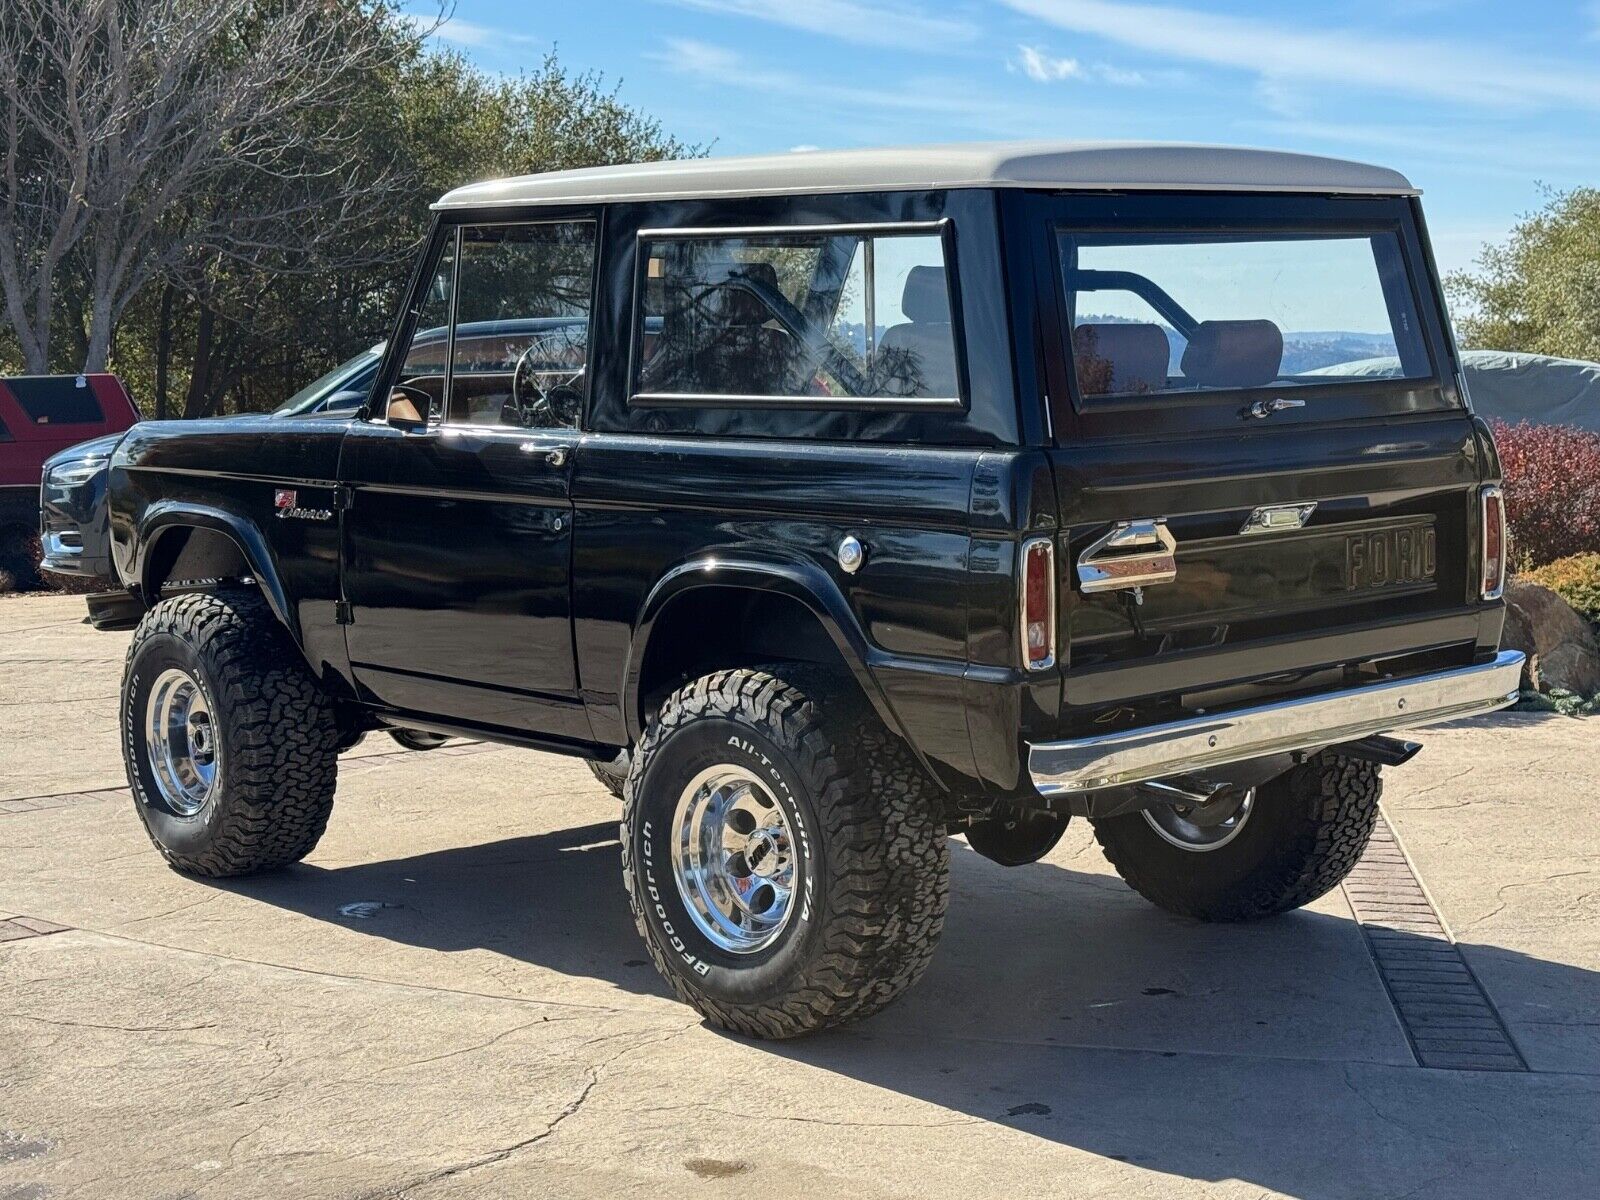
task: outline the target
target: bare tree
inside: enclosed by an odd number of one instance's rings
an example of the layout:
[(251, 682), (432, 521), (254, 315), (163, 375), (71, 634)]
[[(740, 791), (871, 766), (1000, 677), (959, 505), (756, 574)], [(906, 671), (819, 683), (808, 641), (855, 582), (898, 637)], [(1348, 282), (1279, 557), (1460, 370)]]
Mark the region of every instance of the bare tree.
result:
[(85, 294), (82, 370), (103, 369), (118, 318), (137, 293), (156, 277), (194, 280), (227, 263), (285, 271), (329, 269), (334, 246), (344, 256), (381, 253), (376, 240), (351, 235), (382, 212), (384, 194), (399, 178), (386, 164), (363, 161), (343, 103), (359, 78), (390, 65), (409, 49), (386, 5), (353, 0), (5, 0), (6, 16), (0, 23), (0, 301), (30, 373), (50, 370), (52, 313), (58, 314), (64, 271), (72, 270)]

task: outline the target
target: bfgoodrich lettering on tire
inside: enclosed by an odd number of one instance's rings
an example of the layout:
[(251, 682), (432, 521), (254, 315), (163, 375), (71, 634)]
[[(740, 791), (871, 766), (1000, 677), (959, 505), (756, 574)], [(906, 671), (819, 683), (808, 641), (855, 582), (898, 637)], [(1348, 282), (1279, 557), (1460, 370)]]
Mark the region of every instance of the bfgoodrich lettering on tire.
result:
[(810, 668), (774, 667), (714, 673), (670, 695), (635, 751), (625, 791), (622, 833), (624, 875), (637, 925), (657, 966), (680, 997), (722, 1028), (754, 1036), (784, 1039), (863, 1017), (888, 1004), (922, 975), (941, 932), (948, 894), (948, 854), (931, 785), (907, 750), (861, 705), (851, 683)]
[(121, 707), (125, 765), (138, 812), (154, 844), (175, 868), (212, 877), (246, 874), (297, 862), (313, 849), (325, 828), (334, 796), (339, 735), (330, 705), (261, 596), (248, 590), (185, 594), (162, 601), (143, 618), (134, 635), (126, 660)]

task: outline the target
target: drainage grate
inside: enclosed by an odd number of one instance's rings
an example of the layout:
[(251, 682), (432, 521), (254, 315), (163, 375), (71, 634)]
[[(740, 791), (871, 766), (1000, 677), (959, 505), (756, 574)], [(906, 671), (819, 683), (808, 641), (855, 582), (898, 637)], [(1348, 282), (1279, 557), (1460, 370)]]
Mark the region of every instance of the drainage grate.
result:
[(26, 916), (0, 916), (0, 944), (65, 931), (70, 927)]
[(1524, 1071), (1528, 1069), (1499, 1016), (1428, 897), (1387, 820), (1380, 813), (1366, 852), (1342, 886), (1419, 1064), (1425, 1067), (1472, 1070)]

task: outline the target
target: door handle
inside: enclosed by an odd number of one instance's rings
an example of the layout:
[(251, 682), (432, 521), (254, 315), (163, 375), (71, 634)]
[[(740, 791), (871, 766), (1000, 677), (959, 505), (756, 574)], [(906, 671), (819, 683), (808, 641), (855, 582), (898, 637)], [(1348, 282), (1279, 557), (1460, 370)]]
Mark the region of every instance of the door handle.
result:
[(1164, 518), (1125, 521), (1114, 524), (1111, 530), (1082, 551), (1076, 569), (1081, 592), (1087, 595), (1122, 590), (1136, 590), (1142, 587), (1174, 582), (1176, 577), (1175, 539), (1168, 529)]
[(1279, 397), (1271, 400), (1257, 400), (1252, 403), (1247, 411), (1250, 417), (1258, 419), (1265, 419), (1281, 411), (1306, 407), (1306, 402), (1302, 399), (1288, 399)]
[[(564, 466), (568, 459), (568, 450), (564, 447), (555, 447), (545, 452), (545, 460), (549, 466), (558, 468)], [(519, 448), (521, 452), (529, 454), (539, 453), (543, 446), (537, 442), (525, 442), (520, 444)]]

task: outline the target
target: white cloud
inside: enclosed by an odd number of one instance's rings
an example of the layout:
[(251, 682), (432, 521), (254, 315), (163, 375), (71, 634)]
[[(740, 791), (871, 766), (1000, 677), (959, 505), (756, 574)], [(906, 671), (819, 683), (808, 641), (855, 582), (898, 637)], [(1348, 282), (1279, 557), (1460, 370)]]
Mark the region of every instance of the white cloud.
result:
[(897, 47), (920, 50), (965, 45), (979, 36), (979, 29), (967, 19), (933, 14), (903, 0), (697, 0), (671, 0), (679, 6), (720, 15), (750, 18), (859, 44)]
[(1040, 123), (1052, 120), (1048, 112), (1041, 114), (1037, 105), (1016, 105), (979, 90), (954, 86), (949, 80), (925, 79), (885, 82), (880, 86), (836, 82), (807, 71), (795, 71), (758, 63), (728, 48), (688, 38), (668, 37), (660, 50), (645, 55), (697, 86), (737, 88), (759, 95), (767, 105), (777, 100), (803, 107), (808, 114), (824, 108), (849, 116), (853, 141), (882, 136), (883, 131), (914, 126), (919, 136), (913, 140), (928, 140), (925, 129), (959, 129), (997, 137), (1045, 133)]
[(1021, 69), (1032, 80), (1043, 83), (1083, 77), (1084, 70), (1075, 58), (1052, 57), (1037, 47), (1023, 45), (1018, 47)]
[(1048, 83), (1066, 80), (1086, 80), (1104, 83), (1113, 86), (1141, 86), (1150, 81), (1143, 72), (1103, 63), (1084, 64), (1074, 58), (1053, 56), (1037, 46), (1018, 45), (1018, 59), (1013, 63), (1008, 63), (1008, 68), (1021, 71), (1035, 82)]
[(441, 19), (438, 15), (403, 13), (400, 18), (418, 34), (470, 48), (488, 48), (509, 43), (527, 44), (539, 40), (529, 35), (495, 28), (461, 20), (451, 15)]
[(1260, 76), (1336, 85), (1493, 107), (1573, 107), (1600, 110), (1600, 78), (1587, 63), (1531, 60), (1501, 48), (1481, 48), (1454, 41), (1401, 36), (1386, 32), (1311, 28), (1160, 4), (1123, 3), (1118, 0), (1003, 0), (1011, 9), (1069, 31), (1092, 35), (1150, 54), (1255, 73)]
[(810, 143), (803, 143), (789, 147), (789, 153), (799, 154), (812, 153), (819, 150), (820, 146)]

